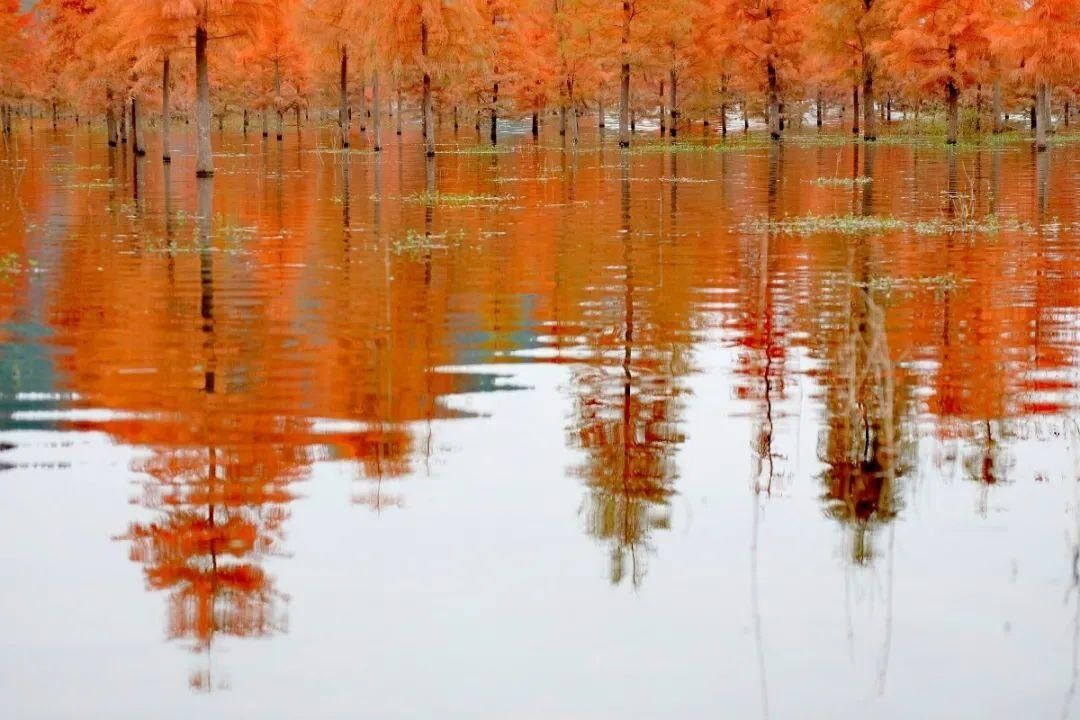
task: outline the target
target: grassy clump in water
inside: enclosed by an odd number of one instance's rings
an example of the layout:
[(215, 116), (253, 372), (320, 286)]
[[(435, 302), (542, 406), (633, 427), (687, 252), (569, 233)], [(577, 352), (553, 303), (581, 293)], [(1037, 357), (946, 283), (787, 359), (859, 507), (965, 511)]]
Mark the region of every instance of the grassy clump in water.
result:
[[(14, 277), (23, 273), (25, 269), (20, 257), (17, 253), (12, 252), (4, 255), (0, 255), (0, 282), (6, 283), (10, 283)], [(36, 268), (36, 262), (31, 260), (26, 265), (31, 269)]]
[(476, 194), (470, 193), (445, 193), (424, 191), (405, 197), (406, 201), (427, 205), (452, 206), (456, 207), (489, 206), (512, 200), (514, 196), (506, 195), (497, 195), (480, 193)]
[(853, 178), (833, 177), (820, 177), (810, 181), (812, 184), (823, 187), (847, 187), (867, 185), (873, 182), (873, 178), (862, 176)]
[(1016, 218), (1003, 223), (993, 214), (978, 219), (967, 217), (955, 219), (944, 218), (920, 221), (910, 221), (890, 216), (864, 216), (851, 214), (840, 216), (818, 216), (811, 214), (803, 216), (776, 220), (761, 218), (745, 222), (738, 227), (740, 231), (752, 233), (769, 232), (792, 235), (807, 236), (824, 233), (832, 233), (845, 235), (882, 234), (890, 232), (909, 232), (920, 235), (941, 235), (953, 233), (994, 234), (1001, 230), (1026, 231), (1031, 227)]
[(408, 255), (414, 257), (424, 255), (437, 250), (446, 250), (460, 243), (464, 237), (464, 230), (452, 235), (448, 233), (438, 234), (430, 234), (422, 233), (410, 228), (404, 238), (400, 238), (392, 242), (391, 248), (395, 255)]
[(822, 233), (835, 233), (847, 235), (854, 235), (907, 230), (911, 225), (903, 220), (889, 216), (863, 216), (859, 215), (823, 216), (809, 214), (804, 216), (777, 220), (765, 218), (761, 218), (744, 223), (739, 227), (744, 231), (756, 233), (769, 232), (806, 236)]

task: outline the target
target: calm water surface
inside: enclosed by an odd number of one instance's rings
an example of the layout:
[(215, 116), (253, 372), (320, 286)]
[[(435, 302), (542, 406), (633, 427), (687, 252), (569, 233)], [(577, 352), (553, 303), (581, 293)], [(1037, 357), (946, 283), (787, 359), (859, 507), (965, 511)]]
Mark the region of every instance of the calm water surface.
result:
[(1025, 144), (948, 152), (932, 143), (861, 146), (809, 139), (783, 146), (619, 153), (612, 138), (589, 137), (578, 152), (514, 137), (497, 154), (449, 137), (435, 167), (426, 167), (415, 134), (389, 139), (385, 154), (327, 152), (330, 129), (277, 143), (225, 133), (214, 180), (195, 181), (188, 137), (172, 168), (107, 150), (100, 131), (21, 133), (0, 152), (0, 711), (5, 718), (897, 718), (1080, 717), (1076, 688), (1080, 634), (1080, 148), (1064, 144), (1037, 158)]

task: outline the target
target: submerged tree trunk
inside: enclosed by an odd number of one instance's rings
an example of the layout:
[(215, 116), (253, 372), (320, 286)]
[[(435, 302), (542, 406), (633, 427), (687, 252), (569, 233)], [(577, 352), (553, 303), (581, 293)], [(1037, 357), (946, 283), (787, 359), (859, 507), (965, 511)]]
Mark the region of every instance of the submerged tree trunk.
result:
[(767, 119), (770, 136), (773, 140), (779, 140), (781, 137), (781, 117), (777, 74), (776, 69), (771, 59), (766, 62), (767, 77), (768, 81), (767, 88)]
[(860, 134), (860, 114), (859, 93), (859, 89), (858, 85), (854, 85), (852, 93), (853, 111), (853, 120), (852, 133), (856, 136)]
[(210, 133), (211, 114), (207, 51), (208, 35), (206, 27), (197, 27), (195, 35), (196, 93), (196, 122), (197, 128), (196, 171), (197, 177), (209, 177), (213, 175), (214, 169)]
[(422, 82), (422, 117), (423, 133), (425, 144), (425, 153), (427, 157), (435, 157), (435, 151), (432, 98), (432, 79), (427, 65), (428, 55), (428, 27), (426, 21), (421, 21), (421, 54), (424, 67)]
[(1048, 146), (1048, 135), (1050, 128), (1050, 122), (1049, 103), (1048, 98), (1049, 94), (1046, 82), (1041, 79), (1037, 81), (1037, 89), (1035, 109), (1033, 111), (1033, 115), (1036, 119), (1035, 127), (1036, 131), (1036, 147), (1038, 151), (1045, 151)]
[(54, 99), (51, 106), (52, 114), (52, 127), (54, 131), (57, 130), (57, 116), (57, 103)]
[(139, 110), (138, 98), (133, 95), (131, 101), (131, 116), (132, 142), (133, 152), (136, 157), (142, 157), (146, 155), (146, 151), (142, 144), (141, 120)]
[[(106, 122), (108, 145), (115, 148), (118, 144), (117, 127), (115, 114), (114, 99), (112, 88), (106, 87)], [(7, 130), (6, 117), (5, 118), (5, 131)]]
[(598, 119), (598, 128), (606, 128), (605, 110), (604, 101), (602, 95), (598, 97), (598, 107), (597, 111)]
[(728, 109), (726, 103), (722, 103), (720, 107), (720, 111), (721, 133), (722, 137), (726, 137), (728, 133), (728, 129), (727, 116)]
[(348, 48), (344, 44), (341, 48), (340, 61), (339, 95), (339, 123), (341, 146), (346, 149), (350, 147), (350, 129), (348, 95)]
[(163, 163), (171, 163), (171, 140), (170, 131), (171, 127), (170, 70), (170, 59), (167, 54), (163, 60), (162, 93), (162, 124), (161, 128), (162, 146), (162, 157)]
[(873, 60), (864, 52), (863, 59), (863, 85), (862, 100), (864, 113), (863, 122), (863, 137), (865, 141), (876, 141), (876, 119), (874, 101), (874, 75)]
[(400, 137), (403, 133), (403, 98), (400, 80), (398, 82), (396, 89), (396, 111), (395, 115), (396, 133)]
[(282, 73), (281, 75), (280, 59), (275, 59), (274, 64), (274, 83), (276, 119), (276, 140), (283, 141), (284, 109), (281, 105)]
[(492, 104), (490, 114), (490, 140), (492, 145), (497, 144), (497, 125), (498, 115), (497, 106), (499, 95), (499, 84), (497, 81), (493, 83), (492, 94)]
[[(362, 80), (359, 91), (358, 99), (359, 103), (360, 133), (367, 133), (367, 122), (368, 114), (366, 92), (366, 80)], [(363, 72), (363, 68), (361, 68), (361, 72)]]
[(947, 144), (954, 145), (958, 142), (959, 122), (959, 90), (954, 81), (950, 79), (947, 84), (946, 88), (947, 112)]
[(533, 111), (531, 118), (531, 133), (534, 138), (539, 137), (539, 112)]
[(993, 133), (998, 134), (1004, 132), (1004, 121), (1002, 109), (1002, 89), (1000, 80), (996, 80), (993, 85), (992, 94), (992, 109), (993, 119), (992, 123)]
[(269, 119), (268, 108), (264, 105), (261, 110), (261, 114), (262, 136), (264, 139), (269, 137)]
[(631, 0), (623, 0), (622, 5), (623, 19), (621, 45), (620, 90), (619, 141), (619, 146), (625, 148), (630, 146), (630, 74), (629, 51), (631, 12)]
[(822, 94), (820, 90), (817, 91), (815, 103), (816, 118), (816, 126), (820, 129), (823, 125), (824, 110)]
[(382, 151), (381, 138), (381, 121), (382, 113), (380, 93), (380, 83), (377, 71), (372, 79), (372, 96), (373, 144), (373, 150), (377, 152)]
[(672, 138), (677, 137), (678, 129), (679, 113), (677, 103), (677, 72), (673, 67), (669, 73), (669, 99), (668, 99), (670, 115), (670, 129), (669, 133)]

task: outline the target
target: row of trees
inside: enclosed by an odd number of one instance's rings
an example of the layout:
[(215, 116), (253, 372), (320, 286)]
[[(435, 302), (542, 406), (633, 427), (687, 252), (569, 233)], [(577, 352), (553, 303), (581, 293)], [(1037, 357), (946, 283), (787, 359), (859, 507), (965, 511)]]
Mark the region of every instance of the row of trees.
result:
[(361, 131), (371, 130), (373, 149), (380, 149), (385, 96), (389, 89), (400, 133), (402, 104), (418, 99), (427, 155), (433, 155), (436, 105), (457, 124), (464, 113), (478, 126), (486, 122), (495, 141), (500, 115), (531, 116), (535, 133), (548, 111), (556, 115), (560, 133), (575, 140), (583, 113), (596, 112), (603, 125), (609, 104), (617, 104), (619, 143), (628, 146), (637, 113), (659, 114), (661, 131), (677, 135), (684, 117), (717, 118), (726, 133), (729, 109), (764, 116), (772, 138), (781, 138), (786, 124), (815, 114), (820, 125), (829, 106), (851, 107), (852, 130), (874, 140), (881, 116), (891, 121), (893, 107), (945, 106), (949, 143), (959, 137), (961, 104), (976, 109), (979, 124), (1001, 131), (1006, 108), (1030, 110), (1042, 149), (1045, 145), (1053, 97), (1068, 104), (1080, 55), (1080, 0), (40, 0), (30, 15), (22, 15), (17, 0), (0, 0), (0, 97), (8, 130), (12, 105), (45, 105), (55, 118), (63, 109), (106, 117), (111, 143), (121, 142), (129, 126), (136, 153), (141, 153), (140, 103), (159, 105), (165, 158), (169, 159), (169, 120), (174, 113), (194, 114), (197, 130), (197, 171), (204, 176), (213, 172), (210, 132), (213, 116), (240, 113), (247, 129), (252, 114), (261, 115), (263, 134), (269, 135), (272, 115), (280, 138), (285, 114), (315, 105), (337, 107), (341, 145), (349, 145), (351, 119), (358, 113)]

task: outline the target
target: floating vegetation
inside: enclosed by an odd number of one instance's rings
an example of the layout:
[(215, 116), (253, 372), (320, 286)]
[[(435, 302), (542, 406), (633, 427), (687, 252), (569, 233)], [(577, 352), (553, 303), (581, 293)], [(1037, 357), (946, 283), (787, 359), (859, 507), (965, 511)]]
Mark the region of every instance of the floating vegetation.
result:
[(457, 147), (450, 149), (440, 149), (438, 154), (449, 155), (496, 155), (507, 154), (515, 152), (515, 148), (504, 146), (480, 145), (468, 146)]
[(844, 187), (861, 186), (869, 184), (873, 182), (872, 178), (864, 176), (853, 177), (855, 178), (831, 177), (819, 177), (809, 182), (815, 185), (825, 187)]
[[(0, 282), (5, 283), (10, 283), (14, 277), (22, 274), (25, 270), (24, 266), (20, 257), (17, 253), (12, 252), (0, 255)], [(25, 264), (29, 269), (34, 270), (37, 266), (35, 261), (31, 260)]]
[(1002, 223), (993, 213), (980, 219), (966, 218), (960, 219), (944, 218), (922, 221), (911, 221), (891, 216), (862, 215), (820, 216), (810, 214), (803, 216), (776, 220), (765, 218), (760, 218), (746, 222), (737, 227), (740, 231), (754, 233), (769, 232), (805, 236), (826, 233), (833, 233), (846, 235), (881, 234), (891, 232), (910, 232), (920, 235), (938, 235), (954, 233), (993, 234), (1001, 230), (1016, 231), (1029, 231), (1031, 226), (1015, 218)]
[(857, 287), (873, 292), (891, 293), (895, 290), (902, 290), (913, 291), (923, 289), (933, 290), (937, 292), (951, 292), (959, 289), (964, 285), (974, 283), (974, 280), (958, 278), (955, 274), (948, 273), (940, 275), (909, 278), (897, 278), (889, 276), (875, 276), (863, 283), (852, 283)]
[(72, 183), (67, 186), (72, 189), (116, 189), (118, 186), (118, 182), (114, 179), (96, 179), (81, 183)]
[(394, 254), (416, 256), (423, 255), (436, 250), (445, 250), (457, 245), (464, 239), (464, 231), (459, 231), (454, 234), (447, 233), (437, 234), (425, 234), (410, 228), (407, 232), (405, 237), (393, 241), (391, 248)]
[(490, 206), (511, 200), (513, 196), (507, 195), (477, 194), (466, 193), (456, 194), (424, 191), (406, 197), (405, 201), (429, 205), (454, 206), (458, 207), (481, 206)]

